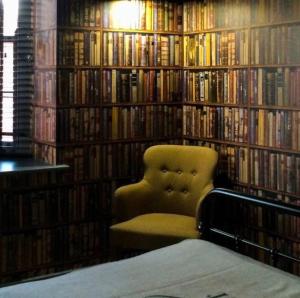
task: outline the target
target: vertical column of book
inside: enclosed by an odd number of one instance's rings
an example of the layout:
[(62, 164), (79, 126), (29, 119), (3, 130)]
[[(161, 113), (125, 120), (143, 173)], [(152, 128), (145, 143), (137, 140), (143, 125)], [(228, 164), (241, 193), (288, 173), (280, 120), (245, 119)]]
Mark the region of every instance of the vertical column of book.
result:
[(250, 12), (248, 4), (243, 0), (239, 5), (230, 1), (221, 2), (215, 1), (202, 2), (190, 1), (184, 3), (184, 22), (183, 45), (184, 49), (183, 98), (183, 134), (186, 143), (203, 145), (215, 148), (219, 153), (218, 177), (222, 179), (223, 186), (234, 184), (234, 187), (244, 190), (248, 190), (248, 161), (249, 157), (248, 140), (248, 123), (249, 111), (248, 107), (249, 55), (249, 30)]
[[(81, 1), (59, 0), (57, 8), (58, 12), (57, 21), (57, 76), (56, 83), (57, 89), (56, 93), (57, 115), (57, 162), (68, 164), (72, 170), (69, 179), (71, 185), (69, 195), (71, 204), (70, 221), (78, 224), (72, 227), (77, 244), (70, 252), (70, 259), (79, 256), (94, 259), (103, 256), (106, 244), (104, 235), (105, 227), (104, 216), (108, 212), (101, 195), (101, 133), (100, 129), (101, 115), (101, 45), (101, 1), (95, 1), (87, 0)], [(87, 249), (82, 248), (80, 237), (89, 243)]]
[(103, 32), (102, 57), (102, 109), (103, 155), (102, 166), (104, 182), (103, 187), (103, 194), (109, 201), (114, 190), (120, 185), (136, 180), (143, 175), (142, 158), (143, 154), (147, 147), (160, 143), (181, 143), (182, 135), (182, 14), (182, 3), (174, 1), (104, 1), (103, 6), (102, 20)]
[(103, 218), (107, 210), (100, 194), (101, 176), (100, 170), (101, 142), (100, 126), (101, 114), (100, 96), (101, 84), (101, 6), (101, 1), (74, 1), (64, 0), (52, 1), (36, 1), (36, 61), (35, 80), (36, 84), (35, 109), (35, 156), (43, 159), (52, 164), (67, 164), (71, 167), (67, 174), (69, 189), (65, 198), (68, 203), (68, 211), (66, 219), (66, 240), (68, 244), (64, 260), (66, 267), (97, 260), (104, 253), (104, 234), (105, 226)]
[(300, 190), (298, 186), (300, 177), (300, 128), (299, 123), (300, 111), (299, 90), (298, 86), (300, 81), (299, 54), (300, 44), (299, 40), (300, 28), (299, 21), (300, 4), (296, 1), (291, 1), (288, 5), (283, 1), (278, 0), (273, 3), (270, 10), (261, 0), (251, 6), (251, 54), (250, 93), (250, 117), (251, 121), (250, 134), (250, 142), (251, 146), (250, 155), (252, 167), (251, 172), (251, 188), (255, 191), (273, 192), (273, 196), (288, 202), (300, 200)]
[[(300, 204), (300, 190), (299, 186), (300, 172), (300, 99), (299, 86), (300, 80), (299, 55), (300, 45), (299, 41), (300, 27), (300, 3), (296, 1), (287, 2), (280, 0), (272, 1), (270, 7), (262, 1), (253, 2), (251, 8), (251, 47), (250, 96), (249, 100), (250, 110), (249, 116), (251, 124), (249, 128), (250, 158), (250, 191), (255, 194), (265, 196), (292, 204)], [(265, 237), (263, 241), (271, 243), (275, 241), (278, 248), (282, 251), (291, 252), (296, 256), (300, 256), (299, 235), (299, 220), (295, 218), (285, 218), (279, 215), (272, 224), (278, 227), (279, 232), (289, 237), (290, 241), (286, 242)], [(300, 271), (299, 266), (294, 265), (288, 268), (299, 275)], [(260, 224), (269, 225), (265, 221)]]
[(56, 13), (57, 15), (56, 1), (35, 1), (35, 20), (34, 24), (35, 50), (35, 69), (34, 73), (35, 81), (35, 91), (33, 105), (33, 123), (34, 155), (37, 157), (54, 164), (56, 163), (56, 55), (57, 33), (57, 26)]

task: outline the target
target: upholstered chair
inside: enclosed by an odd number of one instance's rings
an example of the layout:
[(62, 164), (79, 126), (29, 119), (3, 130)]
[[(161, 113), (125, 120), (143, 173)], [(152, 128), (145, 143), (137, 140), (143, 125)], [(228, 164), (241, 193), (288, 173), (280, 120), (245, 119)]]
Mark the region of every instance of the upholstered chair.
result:
[(176, 145), (157, 145), (147, 149), (144, 154), (145, 173), (143, 178), (140, 182), (118, 188), (115, 193), (113, 203), (116, 223), (110, 227), (111, 246), (116, 249), (142, 250), (146, 251), (173, 244), (187, 238), (200, 238), (196, 221), (198, 210), (202, 200), (213, 187), (213, 174), (217, 161), (217, 152), (207, 147)]

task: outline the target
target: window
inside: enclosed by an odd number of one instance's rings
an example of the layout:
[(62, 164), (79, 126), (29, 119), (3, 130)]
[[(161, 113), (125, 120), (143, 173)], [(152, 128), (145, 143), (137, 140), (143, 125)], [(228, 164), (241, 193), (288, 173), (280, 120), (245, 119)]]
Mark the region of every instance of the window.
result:
[(0, 0), (0, 11), (1, 15), (0, 20), (1, 32), (0, 53), (1, 57), (0, 62), (0, 92), (0, 142), (1, 152), (16, 153), (29, 153), (31, 144), (31, 103), (33, 92), (33, 55), (32, 20), (32, 0)]

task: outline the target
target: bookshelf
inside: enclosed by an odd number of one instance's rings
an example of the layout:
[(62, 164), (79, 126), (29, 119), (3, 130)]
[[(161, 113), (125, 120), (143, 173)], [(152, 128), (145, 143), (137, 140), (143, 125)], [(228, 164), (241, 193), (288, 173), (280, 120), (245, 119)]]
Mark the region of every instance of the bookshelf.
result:
[[(236, 174), (229, 175), (232, 181), (244, 184), (249, 192), (262, 188), (273, 192), (273, 196), (285, 194), (285, 196), (299, 198), (299, 193), (295, 181), (299, 181), (299, 105), (297, 85), (299, 79), (298, 42), (296, 37), (299, 32), (299, 3), (291, 0), (286, 7), (283, 1), (241, 1), (240, 5), (230, 1), (226, 2), (208, 1), (207, 3), (191, 1), (184, 4), (184, 30), (183, 34), (184, 54), (183, 127), (183, 134), (186, 141), (193, 143), (201, 141), (207, 144), (211, 143), (221, 150), (227, 146), (234, 149), (237, 166), (235, 170)], [(224, 157), (230, 159), (231, 154), (225, 151)], [(283, 182), (281, 177), (290, 177)]]
[[(68, 224), (79, 230), (82, 221), (95, 227), (85, 232), (87, 239), (93, 239), (94, 244), (86, 258), (95, 261), (104, 261), (107, 247), (107, 228), (111, 221), (111, 198), (114, 191), (119, 185), (135, 181), (143, 175), (142, 156), (147, 147), (160, 143), (182, 143), (182, 7), (182, 3), (170, 1), (110, 1), (88, 0), (81, 1), (63, 0), (36, 0), (35, 39), (36, 50), (35, 71), (36, 94), (33, 105), (34, 115), (34, 155), (52, 164), (64, 163), (71, 167), (66, 179), (69, 187), (68, 201), (73, 211)], [(70, 253), (64, 262), (74, 265), (77, 259)], [(79, 251), (81, 243), (76, 242), (73, 248)], [(58, 268), (54, 261), (53, 268)]]
[(35, 72), (36, 92), (34, 105), (34, 147), (35, 155), (53, 164), (65, 163), (71, 166), (68, 182), (72, 191), (69, 195), (71, 205), (82, 198), (78, 206), (84, 210), (97, 206), (98, 217), (91, 216), (89, 212), (74, 215), (74, 222), (82, 220), (100, 224), (102, 233), (98, 238), (100, 247), (94, 247), (94, 257), (101, 257), (106, 245), (105, 230), (110, 220), (111, 199), (113, 191), (120, 185), (135, 181), (143, 175), (142, 156), (146, 148), (154, 144), (167, 143), (202, 145), (213, 147), (220, 153), (218, 174), (227, 176), (234, 188), (240, 191), (286, 201), (295, 204), (299, 204), (300, 194), (297, 183), (300, 177), (300, 120), (299, 86), (300, 74), (299, 45), (300, 21), (300, 4), (296, 1), (269, 0), (241, 1), (112, 1), (87, 0), (81, 1), (64, 0), (49, 1), (36, 0), (36, 59)]
[[(240, 191), (294, 204), (299, 204), (300, 194), (298, 184), (300, 178), (299, 117), (299, 46), (300, 21), (299, 16), (300, 6), (298, 1), (239, 1), (239, 5), (234, 1), (186, 1), (183, 6), (183, 34), (184, 52), (183, 77), (184, 81), (183, 96), (183, 129), (184, 143), (189, 144), (210, 146), (216, 149), (220, 156), (218, 174), (228, 177), (233, 187)], [(283, 244), (279, 239), (262, 239), (258, 232), (252, 235), (260, 241), (277, 241), (277, 247), (292, 251), (299, 256), (298, 225), (279, 218), (273, 221), (287, 234), (291, 236), (291, 243)], [(267, 215), (263, 215), (256, 210), (248, 210), (244, 216), (253, 217), (256, 225), (263, 218), (268, 222)], [(299, 268), (289, 269), (299, 274)]]

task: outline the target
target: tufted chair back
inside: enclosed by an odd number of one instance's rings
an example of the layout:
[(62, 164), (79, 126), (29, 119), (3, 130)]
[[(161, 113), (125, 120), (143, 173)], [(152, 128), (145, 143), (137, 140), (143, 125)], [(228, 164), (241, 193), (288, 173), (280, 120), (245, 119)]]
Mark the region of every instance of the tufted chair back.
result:
[(213, 187), (212, 179), (217, 160), (217, 152), (207, 147), (175, 145), (157, 145), (147, 149), (144, 155), (145, 172), (142, 180), (137, 183), (127, 185), (120, 187), (115, 191), (113, 203), (113, 210), (115, 222), (110, 228), (110, 244), (116, 250), (149, 250), (173, 244), (185, 239), (198, 239), (201, 235), (197, 228), (198, 212), (201, 201)]
[(144, 155), (145, 172), (144, 179), (151, 187), (153, 192), (153, 199), (150, 208), (152, 212), (172, 213), (190, 216), (194, 216), (197, 209), (197, 205), (202, 192), (206, 192), (213, 187), (212, 183), (213, 173), (217, 160), (217, 153), (212, 149), (206, 147), (173, 145), (157, 145), (147, 149)]

